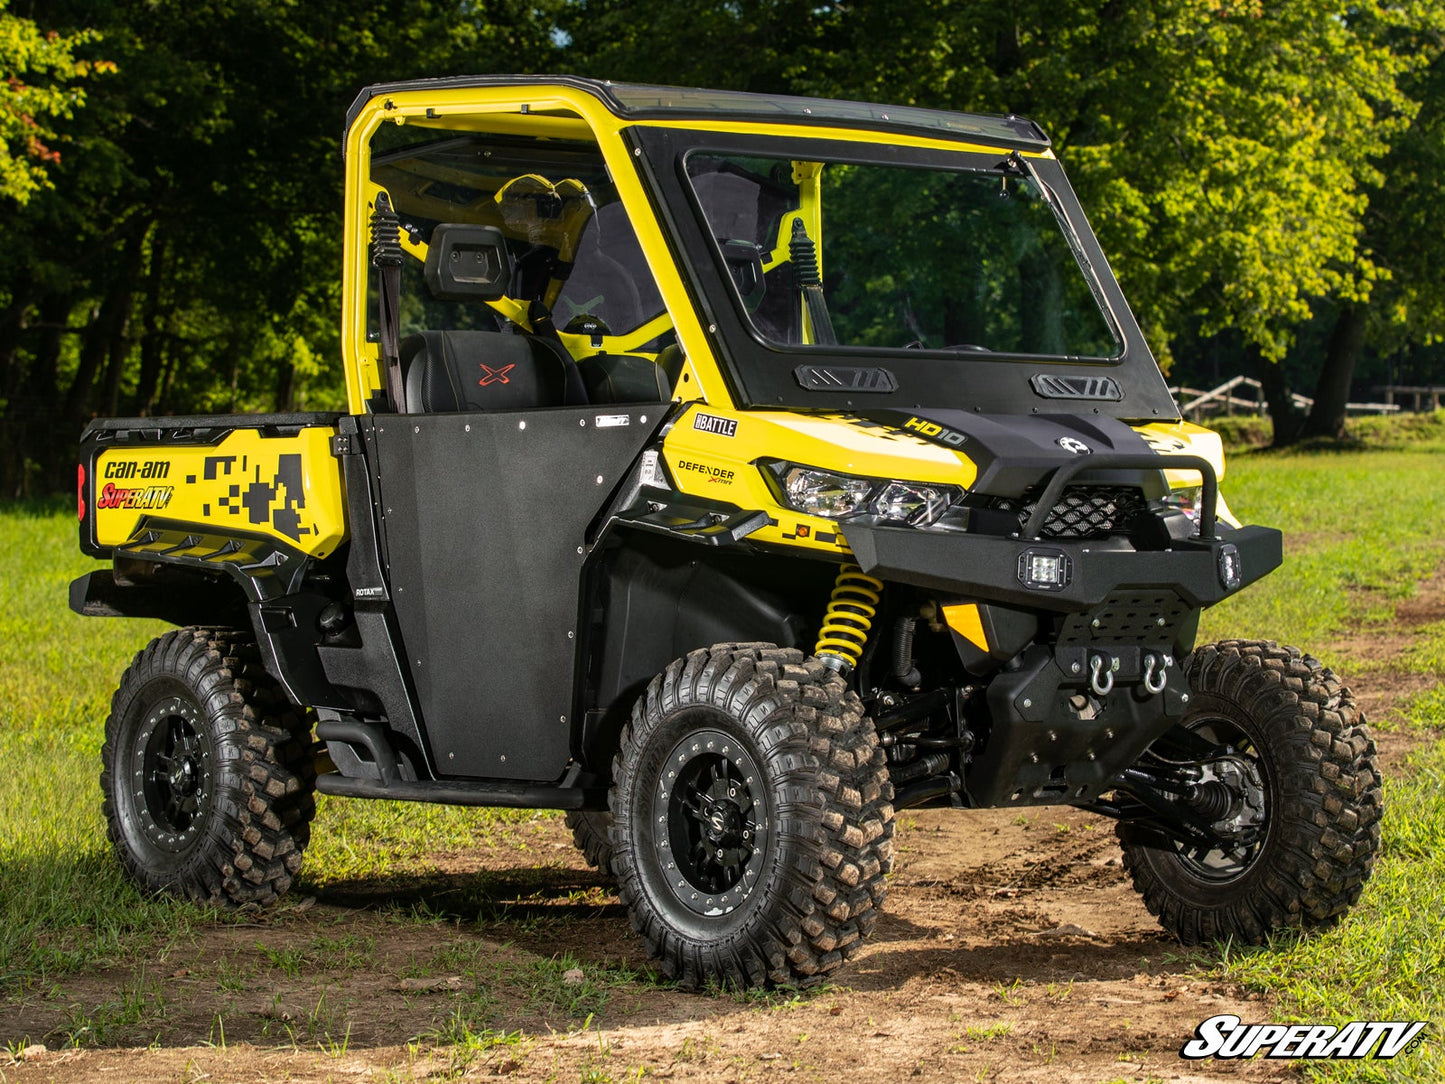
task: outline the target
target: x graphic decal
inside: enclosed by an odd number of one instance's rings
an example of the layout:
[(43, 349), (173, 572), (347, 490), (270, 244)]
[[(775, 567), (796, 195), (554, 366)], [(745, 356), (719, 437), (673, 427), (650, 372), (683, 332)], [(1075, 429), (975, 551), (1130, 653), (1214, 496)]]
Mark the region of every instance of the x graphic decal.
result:
[(480, 364), (480, 368), (484, 371), (484, 376), (479, 381), (479, 385), (484, 386), (497, 382), (505, 384), (509, 383), (508, 372), (514, 368), (514, 363), (495, 370), (485, 364)]

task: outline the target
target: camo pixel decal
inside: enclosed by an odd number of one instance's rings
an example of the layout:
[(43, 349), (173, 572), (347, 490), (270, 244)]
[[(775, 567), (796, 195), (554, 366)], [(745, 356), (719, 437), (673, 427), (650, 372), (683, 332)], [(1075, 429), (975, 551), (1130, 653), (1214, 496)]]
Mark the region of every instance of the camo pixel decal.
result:
[[(314, 525), (302, 517), (306, 504), (301, 454), (282, 454), (277, 457), (275, 472), (265, 479), (262, 464), (251, 465), (247, 455), (217, 455), (205, 457), (201, 479), (202, 499), (212, 498), (202, 506), (202, 514), (210, 518), (213, 502), (218, 512), (222, 511), (229, 516), (243, 517), (250, 526), (268, 526), (276, 532), (297, 541), (315, 532)], [(196, 475), (188, 475), (186, 482), (197, 483)]]
[(346, 537), (346, 516), (340, 476), (330, 445), (335, 430), (318, 426), (283, 436), (273, 436), (248, 428), (235, 429), (218, 444), (147, 443), (109, 448), (97, 458), (96, 539), (101, 546), (125, 544), (149, 519), (163, 519), (169, 523), (192, 524), (205, 534), (270, 535), (315, 558), (331, 555)]

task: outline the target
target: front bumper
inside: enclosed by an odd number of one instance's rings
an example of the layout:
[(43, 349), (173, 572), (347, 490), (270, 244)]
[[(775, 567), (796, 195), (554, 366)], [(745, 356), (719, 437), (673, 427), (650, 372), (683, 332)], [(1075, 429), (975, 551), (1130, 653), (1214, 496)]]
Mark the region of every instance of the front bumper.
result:
[[(1112, 548), (1112, 543), (1007, 538), (847, 523), (842, 531), (862, 571), (887, 582), (906, 583), (954, 595), (1025, 609), (1063, 613), (1091, 610), (1122, 590), (1172, 590), (1193, 609), (1214, 605), (1281, 566), (1283, 558), (1281, 532), (1265, 527), (1218, 528), (1217, 537), (1177, 540), (1169, 549), (1141, 551)], [(1051, 590), (1025, 586), (1019, 575), (1020, 560), (1031, 551), (1061, 554), (1069, 560), (1072, 577), (1066, 585)], [(1232, 546), (1238, 561), (1238, 579), (1227, 583), (1220, 569), (1226, 546)]]
[[(1282, 563), (1281, 532), (1264, 527), (1218, 528), (1217, 537), (1176, 540), (1168, 549), (1137, 551), (1120, 542), (1066, 542), (933, 533), (911, 529), (853, 525), (845, 535), (862, 570), (885, 581), (935, 589), (944, 596), (974, 601), (990, 636), (982, 651), (954, 635), (966, 668), (992, 673), (986, 696), (988, 721), (965, 769), (964, 788), (970, 804), (982, 807), (1090, 802), (1111, 790), (1119, 773), (1136, 762), (1154, 740), (1185, 717), (1190, 699), (1182, 661), (1193, 648), (1198, 613), (1264, 576)], [(1028, 586), (1021, 580), (1021, 557), (1044, 550), (1067, 559), (1071, 575), (1068, 584), (1050, 589)], [(996, 643), (992, 629), (1011, 630), (1014, 639)]]

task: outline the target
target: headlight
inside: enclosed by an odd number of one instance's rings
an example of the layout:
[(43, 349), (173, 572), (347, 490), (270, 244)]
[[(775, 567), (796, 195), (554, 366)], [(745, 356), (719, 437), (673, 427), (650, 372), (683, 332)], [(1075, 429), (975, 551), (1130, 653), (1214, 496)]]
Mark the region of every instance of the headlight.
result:
[(837, 518), (855, 512), (867, 499), (872, 486), (867, 480), (799, 467), (789, 467), (782, 478), (785, 497), (790, 505), (797, 510), (824, 517)]
[(1193, 522), (1197, 525), (1200, 512), (1202, 497), (1202, 487), (1194, 486), (1173, 489), (1163, 500), (1166, 507), (1182, 512)]
[(799, 512), (834, 519), (855, 515), (873, 515), (884, 521), (924, 527), (938, 520), (960, 494), (959, 487), (853, 476), (782, 462), (776, 462), (767, 465), (785, 504)]

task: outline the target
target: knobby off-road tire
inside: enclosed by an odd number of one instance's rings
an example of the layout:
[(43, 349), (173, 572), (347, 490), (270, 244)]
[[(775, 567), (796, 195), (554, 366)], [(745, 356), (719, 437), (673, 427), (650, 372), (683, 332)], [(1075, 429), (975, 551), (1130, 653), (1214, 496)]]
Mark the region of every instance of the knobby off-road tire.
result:
[(614, 763), (611, 795), (613, 868), (631, 920), (665, 975), (688, 988), (708, 983), (744, 987), (815, 982), (853, 956), (876, 923), (892, 858), (893, 790), (874, 728), (843, 678), (800, 651), (766, 644), (721, 644), (675, 661), (653, 681), (635, 707)]
[(573, 811), (566, 814), (566, 825), (571, 830), (574, 843), (589, 864), (605, 875), (612, 874), (611, 814), (607, 812), (585, 812)]
[(1273, 642), (1226, 641), (1196, 649), (1186, 668), (1192, 696), (1185, 724), (1217, 741), (1229, 741), (1256, 765), (1264, 801), (1263, 837), (1249, 853), (1229, 858), (1212, 850), (1213, 861), (1138, 844), (1127, 822), (1118, 826), (1126, 867), (1149, 910), (1186, 945), (1227, 938), (1259, 945), (1274, 928), (1328, 926), (1355, 903), (1371, 873), (1379, 841), (1383, 805), (1375, 745), (1349, 690), (1313, 657)]
[(142, 888), (224, 906), (268, 905), (287, 890), (300, 867), (314, 809), (315, 771), (307, 724), (261, 665), (255, 646), (245, 634), (233, 630), (186, 628), (159, 636), (137, 655), (119, 683), (106, 724), (101, 781), (109, 836), (125, 872)]

